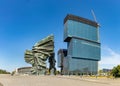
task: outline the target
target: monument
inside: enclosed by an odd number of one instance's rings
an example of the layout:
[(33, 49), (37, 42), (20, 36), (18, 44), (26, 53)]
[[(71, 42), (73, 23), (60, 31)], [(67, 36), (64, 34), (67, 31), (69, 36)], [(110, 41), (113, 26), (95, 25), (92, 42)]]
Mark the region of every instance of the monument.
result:
[(56, 70), (55, 65), (56, 61), (54, 57), (55, 57), (54, 50), (54, 37), (55, 36), (51, 35), (49, 36), (44, 39), (43, 39), (35, 44), (32, 48), (32, 50), (27, 50), (25, 51), (25, 55), (24, 57), (26, 62), (32, 65), (32, 69), (31, 70), (32, 74), (38, 75), (43, 74), (47, 73), (46, 72), (46, 62), (48, 58), (49, 64), (49, 74), (51, 71), (51, 69), (54, 69), (54, 75)]

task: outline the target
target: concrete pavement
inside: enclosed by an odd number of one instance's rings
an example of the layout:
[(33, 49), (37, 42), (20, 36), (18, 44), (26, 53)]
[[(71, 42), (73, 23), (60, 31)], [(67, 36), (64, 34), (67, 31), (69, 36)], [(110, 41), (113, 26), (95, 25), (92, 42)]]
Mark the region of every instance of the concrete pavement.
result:
[(0, 83), (4, 84), (2, 85), (5, 86), (120, 86), (120, 79), (103, 79), (87, 78), (81, 78), (78, 76), (43, 76), (45, 75), (37, 76), (32, 76), (24, 75), (18, 76), (4, 75), (0, 75)]

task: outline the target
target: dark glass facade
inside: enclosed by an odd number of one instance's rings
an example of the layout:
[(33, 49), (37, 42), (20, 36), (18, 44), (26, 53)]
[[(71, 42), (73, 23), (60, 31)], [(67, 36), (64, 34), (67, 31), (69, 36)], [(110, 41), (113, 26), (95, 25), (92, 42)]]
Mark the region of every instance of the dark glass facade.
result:
[(85, 39), (93, 41), (99, 42), (99, 37), (98, 36), (99, 34), (97, 33), (99, 33), (97, 28), (93, 26), (88, 25), (77, 21), (71, 20), (67, 20), (65, 24), (64, 25), (64, 40), (69, 37), (76, 37)]
[(73, 38), (70, 40), (70, 42), (68, 46), (68, 55), (74, 57), (82, 59), (87, 59), (96, 60), (96, 61), (100, 60), (100, 44), (98, 43), (88, 41), (81, 39), (83, 40), (79, 39)]
[[(64, 74), (77, 73), (87, 73), (97, 74), (98, 68), (98, 62), (101, 58), (100, 51), (101, 50), (100, 48), (99, 31), (97, 23), (87, 19), (80, 17), (72, 15), (67, 15), (64, 20), (64, 42), (67, 42), (67, 56), (64, 56), (63, 61), (63, 66), (62, 71)], [(60, 53), (61, 55), (60, 51), (58, 54), (58, 58), (60, 58)]]

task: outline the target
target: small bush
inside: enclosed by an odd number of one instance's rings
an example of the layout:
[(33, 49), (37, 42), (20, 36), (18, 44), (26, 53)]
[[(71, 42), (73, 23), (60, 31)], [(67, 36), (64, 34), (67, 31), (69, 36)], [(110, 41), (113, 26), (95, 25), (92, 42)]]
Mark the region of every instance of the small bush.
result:
[(112, 75), (116, 78), (116, 77), (120, 77), (120, 65), (118, 65), (118, 66), (113, 68), (111, 72)]
[(8, 72), (5, 70), (0, 69), (0, 74), (10, 74), (10, 72)]

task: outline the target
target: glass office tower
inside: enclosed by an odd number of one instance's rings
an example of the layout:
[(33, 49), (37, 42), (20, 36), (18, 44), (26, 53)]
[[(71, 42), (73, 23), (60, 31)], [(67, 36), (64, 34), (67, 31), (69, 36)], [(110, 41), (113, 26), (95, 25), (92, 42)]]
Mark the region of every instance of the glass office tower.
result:
[[(62, 56), (62, 70), (63, 74), (74, 74), (79, 73), (86, 74), (97, 74), (98, 70), (98, 60), (99, 62), (101, 58), (100, 51), (101, 50), (100, 48), (99, 31), (98, 24), (95, 22), (84, 18), (73, 15), (67, 15), (64, 20), (64, 42), (67, 42), (67, 55), (61, 55), (65, 57), (63, 58)], [(65, 53), (58, 52), (58, 58), (61, 58), (60, 55)], [(60, 64), (59, 65), (60, 67)]]

